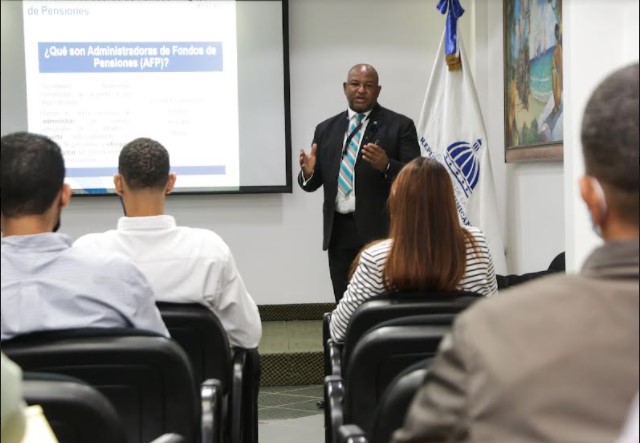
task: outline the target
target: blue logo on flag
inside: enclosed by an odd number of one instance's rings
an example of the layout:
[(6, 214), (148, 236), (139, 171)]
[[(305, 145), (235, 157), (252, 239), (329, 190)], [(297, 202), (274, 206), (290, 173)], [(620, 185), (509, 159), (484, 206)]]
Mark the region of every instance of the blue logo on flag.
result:
[(480, 166), (477, 154), (482, 145), (482, 139), (477, 139), (473, 145), (467, 142), (462, 141), (458, 141), (448, 146), (444, 158), (445, 162), (451, 173), (456, 179), (468, 199), (477, 185), (480, 175)]

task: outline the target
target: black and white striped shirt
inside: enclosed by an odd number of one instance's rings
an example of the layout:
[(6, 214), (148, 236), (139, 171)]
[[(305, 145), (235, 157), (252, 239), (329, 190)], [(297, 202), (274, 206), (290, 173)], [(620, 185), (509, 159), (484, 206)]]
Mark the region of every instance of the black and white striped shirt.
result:
[[(356, 269), (345, 292), (344, 296), (332, 314), (330, 325), (331, 336), (334, 340), (343, 341), (348, 322), (355, 309), (369, 299), (373, 297), (387, 292), (383, 284), (383, 272), (392, 243), (392, 239), (387, 239), (364, 250), (361, 255)], [(466, 255), (466, 269), (464, 275), (457, 289), (476, 293), (486, 296), (494, 295), (498, 289), (493, 263), (487, 242), (481, 230), (475, 227), (466, 227), (476, 241), (477, 247), (476, 251), (471, 244), (467, 244)]]

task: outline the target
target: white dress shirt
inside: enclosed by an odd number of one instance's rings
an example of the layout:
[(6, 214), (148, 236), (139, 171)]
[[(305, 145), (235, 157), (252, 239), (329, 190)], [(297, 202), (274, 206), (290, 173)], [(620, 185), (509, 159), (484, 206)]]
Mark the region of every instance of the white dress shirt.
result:
[(100, 328), (121, 327), (131, 327), (149, 330), (170, 336), (156, 306), (152, 290), (144, 276), (128, 258), (118, 254), (97, 250), (86, 250), (72, 247), (68, 236), (57, 233), (44, 233), (33, 235), (3, 237), (1, 243), (2, 274), (1, 279), (1, 340), (9, 339), (15, 335), (44, 330), (96, 327)]
[(177, 226), (174, 217), (166, 215), (144, 217), (123, 217), (119, 219), (117, 229), (103, 233), (89, 234), (76, 240), (75, 246), (97, 250), (117, 251), (126, 255), (132, 259), (149, 280), (158, 301), (180, 303), (200, 303), (211, 309), (219, 319), (227, 332), (231, 346), (256, 348), (263, 332), (257, 307), (247, 290), (237, 268), (229, 247), (218, 235), (209, 230)]

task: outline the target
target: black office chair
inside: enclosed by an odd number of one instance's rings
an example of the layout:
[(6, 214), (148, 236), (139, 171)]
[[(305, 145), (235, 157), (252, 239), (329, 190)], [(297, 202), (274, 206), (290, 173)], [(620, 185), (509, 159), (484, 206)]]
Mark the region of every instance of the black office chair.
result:
[(25, 401), (30, 405), (40, 405), (56, 437), (60, 443), (81, 443), (90, 441), (94, 443), (126, 443), (124, 430), (117, 414), (110, 402), (97, 390), (84, 382), (75, 378), (54, 374), (44, 374), (25, 372), (23, 376), (23, 393)]
[(372, 429), (369, 436), (357, 425), (351, 424), (341, 426), (338, 431), (338, 443), (386, 443), (390, 441), (393, 433), (403, 425), (407, 411), (416, 393), (423, 383), (428, 370), (428, 366), (432, 363), (433, 359), (426, 359), (410, 366), (398, 375), (388, 386), (382, 396), (374, 414)]
[[(57, 439), (61, 443), (127, 443), (122, 424), (116, 412), (110, 402), (99, 391), (80, 380), (71, 377), (55, 374), (25, 372), (23, 376), (23, 396), (28, 405), (41, 405), (45, 416)], [(176, 434), (166, 434), (156, 439), (151, 443), (183, 443), (184, 439)]]
[(391, 436), (395, 431), (403, 426), (406, 414), (411, 404), (416, 393), (423, 383), (429, 367), (434, 359), (431, 358), (421, 361), (411, 366), (398, 375), (389, 385), (383, 394), (374, 415), (371, 433), (371, 443), (386, 443), (391, 440)]
[[(336, 342), (330, 337), (329, 328), (331, 313), (325, 313), (323, 319), (323, 338), (325, 377), (329, 375), (340, 376), (352, 350), (364, 333), (386, 321), (392, 319), (420, 314), (458, 314), (483, 296), (475, 293), (464, 291), (442, 292), (430, 292), (408, 291), (384, 294), (372, 298), (356, 309), (351, 318), (347, 327), (344, 342)], [(332, 422), (331, 413), (327, 405), (326, 394), (323, 404), (325, 411), (325, 426), (328, 442)], [(331, 389), (338, 389), (334, 385)]]
[(449, 330), (455, 314), (430, 316), (415, 316), (419, 321), (418, 325), (381, 326), (372, 330), (363, 336), (346, 363), (344, 377), (333, 375), (325, 377), (325, 399), (328, 419), (324, 425), (328, 427), (326, 434), (327, 441), (338, 442), (338, 431), (343, 424), (356, 424), (367, 433), (371, 432), (374, 413), (384, 391), (397, 374), (414, 363), (434, 356), (442, 338)]
[(522, 274), (496, 275), (499, 290), (501, 290), (514, 286), (528, 282), (528, 281), (543, 277), (552, 274), (560, 272), (565, 272), (565, 252), (562, 252), (556, 255), (546, 270)]
[(39, 332), (16, 337), (2, 343), (2, 351), (26, 371), (46, 372), (67, 375), (84, 381), (99, 390), (113, 405), (124, 427), (128, 443), (146, 443), (163, 434), (174, 433), (181, 435), (186, 442), (216, 442), (215, 435), (220, 424), (213, 421), (221, 405), (212, 402), (221, 388), (216, 380), (210, 380), (204, 384), (202, 400), (196, 389), (189, 361), (184, 352), (174, 341), (150, 332), (134, 329), (101, 329), (90, 328), (84, 329)]
[(197, 385), (206, 379), (216, 379), (221, 382), (223, 407), (227, 412), (227, 417), (223, 419), (226, 424), (224, 431), (232, 443), (258, 443), (258, 422), (257, 405), (260, 370), (260, 357), (257, 349), (231, 348), (228, 339), (227, 334), (219, 320), (211, 310), (199, 304), (187, 304), (158, 302), (157, 305), (172, 338), (185, 350), (194, 371), (194, 377)]
[(331, 313), (325, 313), (323, 320), (323, 333), (325, 368), (325, 375), (340, 375), (351, 352), (362, 336), (372, 328), (384, 321), (405, 316), (424, 314), (457, 314), (482, 297), (478, 294), (464, 291), (457, 291), (453, 292), (405, 292), (391, 293), (377, 296), (369, 300), (356, 309), (349, 322), (343, 343), (335, 342), (329, 335), (329, 326)]

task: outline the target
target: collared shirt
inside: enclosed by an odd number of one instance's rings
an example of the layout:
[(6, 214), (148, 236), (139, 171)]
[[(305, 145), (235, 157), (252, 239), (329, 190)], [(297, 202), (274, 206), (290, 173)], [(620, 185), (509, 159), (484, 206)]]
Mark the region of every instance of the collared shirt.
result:
[(593, 250), (584, 263), (581, 272), (584, 276), (598, 278), (626, 278), (638, 276), (639, 260), (639, 247), (637, 241), (618, 240), (616, 241), (609, 241)]
[(153, 293), (146, 279), (130, 260), (123, 256), (94, 250), (90, 251), (72, 247), (68, 236), (57, 233), (44, 233), (33, 235), (3, 237), (1, 243), (1, 298), (2, 302), (1, 323), (1, 339), (6, 340), (16, 335), (42, 330), (94, 327), (104, 328), (115, 327), (133, 327), (148, 330), (170, 336), (155, 305)]
[(167, 215), (143, 217), (123, 217), (119, 219), (117, 229), (95, 234), (88, 234), (76, 240), (75, 246), (92, 250), (103, 250), (123, 253), (132, 259), (145, 275), (153, 288), (157, 301), (180, 303), (201, 303), (214, 312), (227, 332), (231, 345), (253, 348), (258, 345), (262, 332), (261, 321), (257, 307), (247, 290), (228, 246), (218, 235), (209, 230), (177, 226), (174, 217)]

